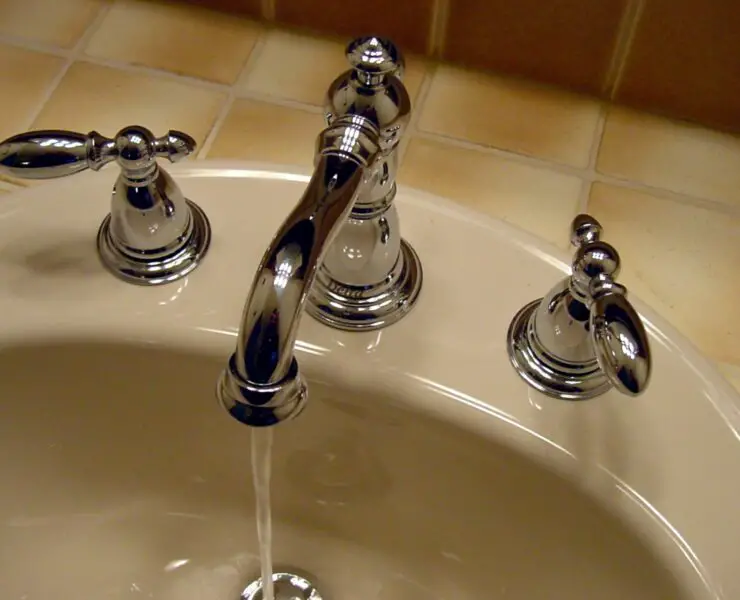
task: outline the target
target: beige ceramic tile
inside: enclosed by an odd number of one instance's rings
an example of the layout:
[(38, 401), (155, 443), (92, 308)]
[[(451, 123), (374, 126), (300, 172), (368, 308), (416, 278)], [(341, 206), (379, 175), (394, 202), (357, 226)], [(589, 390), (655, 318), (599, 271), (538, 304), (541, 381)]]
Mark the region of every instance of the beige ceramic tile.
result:
[(404, 184), (434, 193), (516, 225), (564, 248), (568, 245), (568, 227), (577, 210), (581, 182), (579, 178), (533, 167), (473, 150), (462, 149), (437, 142), (413, 138), (407, 150), (400, 172), (400, 181)]
[(321, 114), (250, 100), (242, 99), (235, 102), (220, 130), (208, 154), (208, 158), (234, 158), (294, 165), (312, 165), (316, 138), (325, 125)]
[(657, 309), (705, 353), (716, 360), (731, 363), (740, 363), (740, 322), (736, 317), (738, 299), (740, 295), (740, 244), (738, 240), (740, 218), (733, 218), (725, 214), (619, 187), (596, 183), (592, 188), (588, 211), (601, 221), (605, 229), (604, 238), (618, 249), (622, 258), (621, 280), (639, 297)]
[(73, 47), (87, 27), (91, 24), (101, 6), (106, 3), (102, 0), (0, 0), (0, 33), (67, 48)]
[(695, 126), (616, 107), (611, 110), (607, 118), (597, 166), (599, 171), (611, 175), (645, 183), (649, 185), (740, 206), (740, 138)]
[(169, 3), (135, 0), (118, 1), (108, 13), (90, 41), (86, 49), (87, 55), (156, 68), (230, 85), (236, 80), (252, 49), (260, 32), (260, 26), (235, 16), (207, 10), (184, 3)]
[(724, 363), (719, 363), (718, 366), (720, 371), (730, 383), (734, 386), (736, 390), (740, 393), (740, 365), (736, 365)]
[(419, 129), (452, 137), (580, 167), (587, 166), (599, 116), (599, 106), (596, 101), (517, 80), (489, 76), (476, 72), (459, 70), (449, 67), (439, 67), (435, 75), (419, 121)]
[(0, 139), (4, 139), (28, 127), (35, 112), (40, 107), (54, 79), (60, 72), (64, 63), (61, 58), (0, 44), (0, 107)]
[(34, 123), (34, 128), (65, 128), (87, 132), (94, 129), (107, 136), (112, 136), (123, 127), (133, 124), (142, 125), (152, 130), (155, 135), (163, 135), (169, 129), (182, 130), (195, 138), (198, 143), (202, 143), (213, 124), (225, 100), (225, 94), (172, 80), (79, 62), (73, 64)]
[[(342, 43), (284, 31), (273, 30), (268, 33), (260, 53), (244, 85), (245, 90), (320, 106), (323, 104), (324, 96), (330, 84), (336, 77), (349, 68)], [(423, 59), (407, 56), (404, 80), (413, 102), (418, 94), (425, 71), (425, 63)]]

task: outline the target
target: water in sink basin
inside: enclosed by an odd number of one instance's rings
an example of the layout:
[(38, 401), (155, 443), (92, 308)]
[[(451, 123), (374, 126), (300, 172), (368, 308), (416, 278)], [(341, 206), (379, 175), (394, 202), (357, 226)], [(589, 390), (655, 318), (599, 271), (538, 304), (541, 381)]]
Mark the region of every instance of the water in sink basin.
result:
[[(168, 600), (237, 599), (243, 587), (260, 573), (253, 517), (254, 495), (246, 474), (249, 439), (244, 427), (227, 417), (213, 399), (213, 388), (224, 358), (155, 347), (71, 343), (0, 350), (0, 476), (5, 485), (0, 502), (0, 597), (10, 600), (155, 598)], [(487, 598), (526, 599), (684, 599), (670, 574), (645, 548), (634, 533), (569, 484), (499, 444), (405, 409), (403, 399), (338, 388), (327, 374), (307, 371), (312, 393), (310, 405), (298, 419), (275, 428), (273, 475), (274, 554), (276, 566), (308, 573), (327, 599), (399, 600)]]

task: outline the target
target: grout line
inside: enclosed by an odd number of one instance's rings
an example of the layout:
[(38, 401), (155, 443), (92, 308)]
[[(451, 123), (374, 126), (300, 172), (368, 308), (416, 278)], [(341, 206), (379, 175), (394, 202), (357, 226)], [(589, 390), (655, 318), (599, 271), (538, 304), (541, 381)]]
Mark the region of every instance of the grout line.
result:
[(440, 58), (444, 48), (445, 38), (449, 13), (449, 0), (434, 0), (427, 41), (427, 54), (432, 57)]
[(77, 57), (77, 61), (104, 67), (111, 68), (126, 72), (152, 76), (162, 79), (167, 79), (189, 85), (221, 92), (228, 91), (230, 88), (229, 84), (220, 83), (198, 78), (194, 76), (185, 75), (161, 69), (114, 60), (81, 54)]
[(597, 120), (589, 156), (589, 162), (588, 169), (594, 173), (596, 173), (599, 153), (605, 131), (606, 121), (608, 117), (609, 109), (606, 104), (602, 103), (599, 108)]
[(323, 107), (316, 105), (277, 96), (266, 93), (248, 89), (247, 84), (249, 78), (261, 57), (267, 42), (266, 38), (269, 34), (271, 30), (264, 30), (257, 41), (235, 83), (230, 90), (235, 99), (248, 99), (306, 111), (314, 113), (323, 113)]
[[(597, 172), (587, 168), (579, 168), (493, 147), (485, 146), (433, 133), (416, 131), (415, 137), (441, 143), (450, 146), (498, 157), (509, 161), (580, 178), (589, 185), (598, 182), (629, 189), (648, 194), (660, 198), (705, 209), (716, 211), (736, 217), (740, 217), (740, 207), (723, 203), (712, 199), (697, 197), (650, 185)], [(580, 204), (584, 205), (584, 198), (580, 197)], [(581, 195), (585, 194), (581, 189)]]
[(197, 153), (195, 159), (202, 159), (206, 158), (216, 138), (228, 116), (234, 103), (235, 99), (234, 94), (229, 94), (203, 143)]
[(645, 6), (645, 0), (629, 0), (621, 19), (615, 43), (610, 62), (602, 88), (602, 93), (610, 100), (614, 98), (621, 82)]
[(110, 4), (103, 4), (97, 14), (85, 30), (71, 50), (65, 51), (66, 60), (57, 74), (46, 89), (41, 100), (28, 119), (24, 127), (27, 130), (31, 128), (37, 119), (59, 85), (75, 61), (83, 52), (88, 42), (104, 19), (111, 8)]
[(436, 64), (430, 63), (425, 69), (424, 75), (417, 94), (411, 120), (411, 125), (416, 126), (421, 117), (422, 111), (430, 92), (433, 81), (436, 74), (437, 66)]
[(581, 188), (579, 192), (578, 203), (578, 213), (587, 213), (590, 198), (590, 194), (593, 182), (593, 180), (584, 178), (582, 181)]
[(234, 83), (229, 89), (227, 97), (219, 113), (198, 152), (196, 158), (198, 159), (205, 158), (210, 150), (228, 115), (235, 101), (237, 94), (237, 90), (244, 85), (249, 74), (261, 55), (266, 42), (265, 37), (267, 33), (264, 29), (260, 34)]
[(324, 110), (322, 106), (317, 105), (272, 95), (261, 92), (250, 90), (242, 90), (235, 93), (235, 97), (239, 99), (247, 99), (262, 102), (293, 109), (301, 110), (307, 112), (319, 114), (324, 114)]
[(417, 132), (417, 124), (421, 117), (423, 108), (431, 88), (432, 83), (436, 70), (436, 65), (430, 63), (426, 68), (414, 105), (412, 105), (412, 112), (407, 131), (401, 144), (398, 150), (398, 158), (399, 166), (402, 162), (412, 138)]
[(463, 149), (475, 151), (540, 168), (544, 168), (564, 174), (584, 178), (589, 178), (591, 174), (587, 168), (581, 168), (540, 158), (510, 150), (505, 150), (492, 146), (483, 145), (452, 137), (442, 134), (423, 131), (417, 131), (416, 136), (423, 139), (440, 142)]
[(721, 213), (734, 217), (740, 218), (740, 206), (730, 205), (716, 200), (688, 195), (677, 192), (664, 188), (655, 187), (648, 184), (598, 173), (594, 181), (632, 190), (675, 202)]
[(236, 90), (246, 85), (247, 80), (263, 53), (267, 41), (267, 37), (269, 34), (269, 30), (263, 29), (260, 33), (249, 55), (235, 81), (232, 86), (232, 90)]
[(68, 58), (72, 55), (74, 48), (79, 42), (79, 41), (71, 48), (64, 48), (41, 42), (35, 40), (31, 40), (7, 34), (0, 34), (0, 43), (13, 46), (19, 47), (27, 50), (39, 52), (63, 58)]
[(234, 83), (229, 89), (227, 97), (224, 102), (219, 113), (198, 152), (196, 158), (199, 159), (206, 158), (214, 142), (222, 128), (234, 103), (238, 96), (238, 90), (244, 86), (249, 76), (262, 54), (266, 41), (267, 31), (263, 30), (260, 34), (257, 40)]
[(587, 212), (592, 185), (598, 176), (596, 169), (600, 147), (603, 138), (608, 111), (608, 107), (603, 103), (599, 107), (598, 114), (591, 145), (589, 152), (589, 160), (588, 165), (582, 177), (583, 183), (579, 195), (579, 212), (583, 213)]

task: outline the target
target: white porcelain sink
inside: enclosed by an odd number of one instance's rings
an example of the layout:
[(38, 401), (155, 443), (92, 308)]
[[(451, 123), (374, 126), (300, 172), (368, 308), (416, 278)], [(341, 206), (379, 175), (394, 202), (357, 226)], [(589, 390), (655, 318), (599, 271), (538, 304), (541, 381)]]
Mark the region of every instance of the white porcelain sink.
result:
[[(563, 256), (520, 232), (427, 195), (401, 189), (398, 200), (404, 233), (420, 254), (426, 271), (422, 299), (407, 318), (380, 333), (344, 333), (304, 318), (296, 355), (309, 382), (310, 404), (299, 418), (276, 428), (273, 490), (276, 564), (309, 573), (327, 599), (651, 599), (734, 599), (740, 597), (740, 510), (740, 401), (710, 365), (670, 328), (638, 303), (651, 335), (655, 371), (649, 391), (631, 400), (614, 392), (585, 403), (551, 399), (529, 389), (509, 367), (504, 338), (512, 314), (563, 276)], [(147, 289), (117, 281), (98, 264), (94, 241), (115, 173), (88, 174), (29, 189), (0, 201), (0, 309), (4, 316), (0, 340), (0, 598), (11, 600), (134, 598), (233, 600), (259, 571), (249, 468), (249, 429), (229, 418), (214, 400), (215, 381), (233, 347), (238, 319), (257, 263), (275, 229), (302, 191), (306, 175), (234, 165), (202, 163), (171, 169), (186, 194), (206, 210), (213, 226), (213, 246), (204, 264), (184, 280)]]

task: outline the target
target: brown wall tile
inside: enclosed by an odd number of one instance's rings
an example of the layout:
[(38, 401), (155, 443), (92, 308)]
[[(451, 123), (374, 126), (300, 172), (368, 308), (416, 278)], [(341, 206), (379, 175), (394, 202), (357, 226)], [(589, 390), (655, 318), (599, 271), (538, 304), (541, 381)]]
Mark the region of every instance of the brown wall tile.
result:
[(477, 67), (524, 76), (590, 93), (600, 93), (609, 66), (626, 0), (450, 0), (449, 17), (443, 53), (443, 58)]
[(372, 34), (389, 37), (405, 52), (424, 53), (426, 49), (427, 37), (431, 24), (433, 0), (375, 0), (369, 5), (363, 2), (343, 0), (276, 0), (276, 20), (282, 23), (321, 32), (350, 37)]
[(618, 101), (740, 133), (740, 3), (736, 0), (649, 0), (644, 9), (616, 97)]
[(220, 11), (245, 15), (258, 18), (262, 17), (261, 0), (183, 0), (190, 3), (200, 5), (207, 8)]

